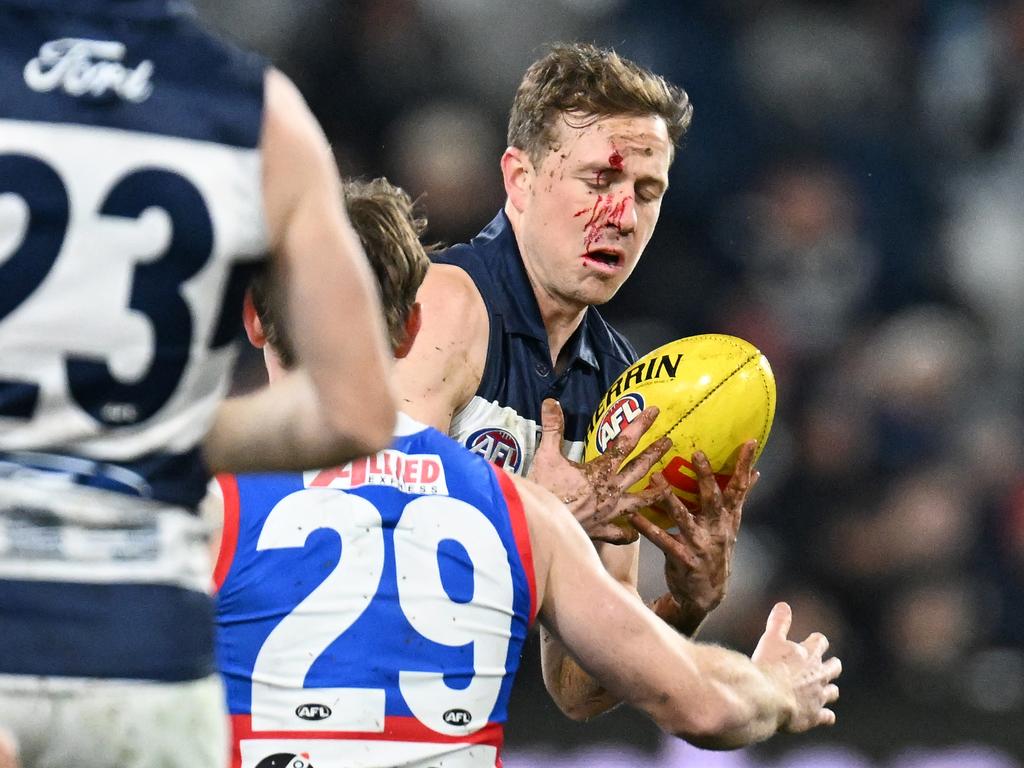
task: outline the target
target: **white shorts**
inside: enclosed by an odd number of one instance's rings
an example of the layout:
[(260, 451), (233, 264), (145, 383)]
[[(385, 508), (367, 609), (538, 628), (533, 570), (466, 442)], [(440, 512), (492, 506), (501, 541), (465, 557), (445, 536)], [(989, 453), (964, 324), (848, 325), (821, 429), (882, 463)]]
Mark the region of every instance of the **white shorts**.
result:
[(0, 676), (0, 731), (7, 731), (13, 738), (23, 768), (190, 768), (203, 767), (224, 768), (228, 762), (229, 748), (225, 697), (220, 677), (216, 675), (198, 681), (175, 683)]

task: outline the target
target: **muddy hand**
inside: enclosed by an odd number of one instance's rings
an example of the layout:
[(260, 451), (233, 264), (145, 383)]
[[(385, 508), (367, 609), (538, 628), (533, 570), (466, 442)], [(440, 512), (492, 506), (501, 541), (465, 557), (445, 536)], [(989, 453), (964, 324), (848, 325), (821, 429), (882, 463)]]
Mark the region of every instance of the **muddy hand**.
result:
[(552, 492), (567, 505), (591, 539), (618, 544), (634, 542), (639, 534), (629, 526), (617, 524), (613, 521), (652, 504), (663, 495), (663, 488), (651, 487), (637, 493), (629, 493), (628, 489), (640, 481), (671, 447), (670, 438), (660, 438), (624, 465), (623, 460), (631, 453), (659, 414), (657, 408), (647, 408), (613, 440), (604, 454), (586, 463), (579, 463), (568, 460), (560, 453), (564, 427), (564, 417), (560, 406), (555, 399), (545, 399), (542, 405), (542, 436), (528, 476)]

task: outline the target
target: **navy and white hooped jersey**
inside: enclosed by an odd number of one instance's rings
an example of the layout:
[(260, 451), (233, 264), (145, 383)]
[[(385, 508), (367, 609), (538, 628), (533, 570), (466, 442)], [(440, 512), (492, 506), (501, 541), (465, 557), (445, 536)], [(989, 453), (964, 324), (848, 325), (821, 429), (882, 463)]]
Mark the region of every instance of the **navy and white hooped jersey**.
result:
[(197, 449), (227, 388), (236, 352), (242, 293), (252, 270), (267, 254), (259, 149), (266, 64), (205, 33), (177, 1), (149, 0), (0, 0), (0, 352), (0, 624), (0, 674), (187, 680), (212, 672), (212, 609), (204, 567), (202, 526), (194, 512), (209, 480)]
[(473, 768), (499, 765), (503, 723), (521, 649), (537, 607), (528, 529), (519, 498), (509, 477), (435, 430), (401, 415), (391, 449), (336, 469), (284, 475), (227, 476), (218, 478), (225, 501), (225, 533), (217, 568), (217, 656), (226, 683), (234, 736), (234, 767), (255, 768), (274, 755), (296, 757), (313, 767), (335, 765)]
[(606, 323), (594, 307), (588, 307), (580, 327), (569, 341), (570, 360), (560, 376), (552, 369), (548, 337), (507, 216), (502, 210), (470, 243), (457, 245), (431, 256), (434, 262), (458, 266), (469, 274), (483, 298), (489, 317), (489, 343), (485, 367), (478, 390), (470, 401), (454, 415), (448, 433), (460, 443), (514, 474), (526, 475), (539, 441), (541, 404), (548, 396), (559, 400), (565, 416), (563, 451), (571, 460), (582, 460), (586, 430), (602, 396), (622, 371), (638, 357), (628, 341)]

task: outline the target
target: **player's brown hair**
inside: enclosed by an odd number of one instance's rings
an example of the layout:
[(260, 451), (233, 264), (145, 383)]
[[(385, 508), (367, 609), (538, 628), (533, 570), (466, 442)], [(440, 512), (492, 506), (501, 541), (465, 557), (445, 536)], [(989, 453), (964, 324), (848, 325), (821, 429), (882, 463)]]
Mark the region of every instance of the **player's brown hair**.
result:
[(550, 52), (530, 66), (517, 89), (510, 115), (507, 139), (509, 145), (527, 151), (535, 165), (541, 162), (545, 153), (556, 145), (556, 120), (575, 113), (589, 119), (623, 115), (636, 116), (657, 115), (665, 120), (673, 147), (691, 124), (693, 109), (687, 93), (663, 78), (608, 49), (582, 43), (557, 43), (552, 46)]
[[(427, 225), (426, 218), (417, 214), (415, 203), (405, 191), (381, 177), (369, 181), (347, 180), (344, 186), (344, 196), (347, 212), (376, 278), (392, 349), (397, 347), (405, 340), (405, 324), (429, 265), (427, 250), (419, 239)], [(282, 298), (272, 289), (267, 273), (262, 273), (252, 280), (250, 291), (268, 343), (273, 347), (285, 368), (295, 367), (296, 355), (285, 324)]]

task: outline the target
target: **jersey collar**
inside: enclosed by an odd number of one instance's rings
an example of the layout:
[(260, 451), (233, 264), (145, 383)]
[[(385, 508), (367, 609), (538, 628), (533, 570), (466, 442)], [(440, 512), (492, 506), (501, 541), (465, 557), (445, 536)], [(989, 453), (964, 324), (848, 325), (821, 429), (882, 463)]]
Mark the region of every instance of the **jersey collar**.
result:
[[(549, 353), (548, 337), (533, 290), (526, 272), (511, 224), (505, 211), (501, 210), (489, 224), (473, 240), (471, 244), (482, 252), (495, 278), (494, 284), (506, 297), (505, 305), (507, 309), (502, 313), (504, 322), (510, 332), (535, 339), (543, 346), (545, 352)], [(570, 349), (570, 365), (578, 361), (596, 369), (600, 368), (594, 346), (593, 330), (597, 313), (595, 307), (588, 307), (581, 323), (567, 343)]]

